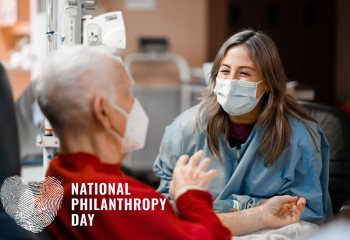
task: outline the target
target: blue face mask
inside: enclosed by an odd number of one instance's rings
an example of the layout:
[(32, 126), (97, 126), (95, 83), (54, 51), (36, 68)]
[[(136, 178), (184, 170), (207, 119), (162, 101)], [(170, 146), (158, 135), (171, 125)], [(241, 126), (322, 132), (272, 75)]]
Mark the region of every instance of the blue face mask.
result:
[(216, 85), (213, 93), (217, 96), (217, 100), (225, 111), (230, 115), (237, 116), (245, 114), (253, 110), (258, 103), (260, 99), (264, 93), (258, 98), (256, 98), (257, 85), (263, 81), (262, 79), (259, 83), (253, 82), (249, 82), (241, 80), (233, 80), (216, 78)]

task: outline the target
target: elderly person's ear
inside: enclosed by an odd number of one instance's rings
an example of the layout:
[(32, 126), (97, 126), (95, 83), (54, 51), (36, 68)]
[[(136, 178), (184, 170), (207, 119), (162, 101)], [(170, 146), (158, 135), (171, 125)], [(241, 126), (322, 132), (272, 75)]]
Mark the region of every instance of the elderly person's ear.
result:
[(105, 129), (109, 129), (111, 126), (111, 119), (110, 117), (111, 107), (104, 98), (98, 95), (96, 95), (93, 100), (93, 114), (95, 118)]

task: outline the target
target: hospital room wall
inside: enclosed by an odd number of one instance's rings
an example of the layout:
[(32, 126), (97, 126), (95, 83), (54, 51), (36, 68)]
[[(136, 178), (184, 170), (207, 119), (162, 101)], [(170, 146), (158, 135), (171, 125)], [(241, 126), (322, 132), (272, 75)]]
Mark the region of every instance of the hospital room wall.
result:
[[(209, 26), (210, 31), (209, 40), (208, 58), (213, 60), (221, 45), (228, 37), (243, 28), (251, 27), (258, 30), (265, 30), (274, 40), (280, 53), (288, 77), (299, 82), (318, 86), (316, 101), (331, 104), (350, 106), (350, 14), (350, 1), (346, 0), (328, 1), (309, 0), (305, 1), (301, 0), (289, 1), (262, 0), (257, 3), (252, 0), (241, 1), (237, 0), (209, 0)], [(310, 20), (315, 19), (313, 23), (305, 24), (305, 20)]]
[[(10, 53), (16, 48), (16, 44), (21, 38), (25, 37), (29, 37), (30, 31), (30, 17), (29, 10), (30, 0), (18, 0), (16, 4), (16, 13), (15, 22), (9, 25), (6, 21), (5, 25), (1, 20), (0, 23), (0, 61), (7, 69), (12, 89), (12, 94), (15, 101), (27, 86), (30, 82), (30, 72), (19, 68), (13, 69), (7, 68), (10, 58)], [(6, 7), (10, 5), (9, 1), (3, 0), (0, 4), (0, 9)]]
[[(208, 0), (157, 0), (155, 9), (150, 11), (130, 11), (125, 8), (125, 1), (97, 0), (99, 8), (95, 14), (113, 11), (122, 11), (126, 28), (127, 42), (127, 47), (122, 53), (122, 57), (138, 51), (138, 41), (140, 37), (163, 37), (167, 39), (169, 43), (169, 52), (177, 53), (186, 59), (191, 67), (201, 67), (203, 63), (207, 60), (208, 40), (208, 13), (207, 15)], [(168, 83), (174, 83), (178, 82), (178, 71), (175, 65), (171, 63), (158, 63), (160, 64), (144, 63), (140, 64), (136, 63), (132, 66), (133, 77), (137, 80), (148, 80), (154, 82), (158, 82), (165, 78)]]
[[(304, 90), (315, 92), (315, 101), (322, 103), (331, 104), (335, 103), (335, 94), (336, 51), (337, 1), (319, 0), (299, 0), (289, 1), (267, 0), (253, 1), (255, 0), (210, 0), (209, 24), (210, 32), (216, 32), (209, 35), (209, 57), (213, 59), (221, 44), (229, 37), (240, 30), (250, 28), (257, 30), (266, 32), (274, 41), (278, 50), (288, 78), (292, 81), (298, 81)], [(349, 14), (345, 17), (349, 18)]]
[[(292, 11), (287, 3), (271, 0), (264, 0), (259, 2), (268, 6), (276, 6), (283, 12), (283, 8), (292, 13), (287, 13), (285, 23), (296, 21), (303, 18), (301, 11), (305, 4), (316, 6), (316, 17), (323, 16), (316, 21), (322, 21), (321, 25), (315, 27), (309, 26), (294, 29), (281, 23), (280, 27), (276, 24), (269, 24), (266, 30), (272, 36), (281, 52), (288, 76), (293, 80), (305, 77), (305, 66), (298, 66), (296, 58), (288, 53), (291, 45), (296, 43), (285, 37), (289, 35), (295, 35), (299, 32), (300, 38), (307, 39), (306, 34), (310, 33), (314, 36), (304, 42), (302, 47), (298, 47), (302, 55), (304, 51), (315, 52), (309, 59), (314, 58), (313, 65), (318, 68), (319, 76), (315, 76), (313, 68), (306, 80), (307, 84), (316, 85), (321, 81), (321, 90), (317, 91), (321, 95), (316, 101), (327, 103), (341, 103), (350, 104), (350, 50), (348, 46), (350, 42), (350, 1), (346, 0), (329, 1), (297, 1), (292, 4)], [(124, 1), (97, 0), (100, 13), (119, 10), (123, 12), (127, 35), (127, 47), (123, 52), (123, 57), (138, 50), (138, 37), (166, 37), (170, 44), (170, 51), (182, 55), (189, 63), (190, 67), (200, 67), (204, 61), (213, 61), (218, 49), (228, 36), (227, 32), (234, 30), (227, 25), (227, 21), (229, 13), (227, 3), (234, 2), (240, 3), (242, 1), (212, 0), (180, 0), (174, 1), (158, 0), (154, 11), (127, 11), (124, 6)], [(165, 76), (177, 82), (177, 69), (169, 64), (160, 64), (156, 66), (148, 64), (135, 64), (133, 71), (135, 76), (146, 78), (150, 74), (159, 73), (159, 79)], [(246, 14), (242, 13), (249, 23), (244, 27), (251, 27), (264, 30), (264, 26), (258, 17), (259, 12), (265, 12), (266, 8), (259, 7), (253, 0), (243, 1), (250, 10), (256, 8), (257, 14)], [(323, 57), (322, 65), (317, 64)], [(257, 27), (253, 24), (259, 19)], [(155, 80), (154, 75), (148, 78)], [(284, 15), (280, 12), (280, 19)], [(213, 14), (218, 17), (212, 19)], [(322, 56), (316, 59), (316, 55)], [(236, 31), (242, 29), (238, 27)]]

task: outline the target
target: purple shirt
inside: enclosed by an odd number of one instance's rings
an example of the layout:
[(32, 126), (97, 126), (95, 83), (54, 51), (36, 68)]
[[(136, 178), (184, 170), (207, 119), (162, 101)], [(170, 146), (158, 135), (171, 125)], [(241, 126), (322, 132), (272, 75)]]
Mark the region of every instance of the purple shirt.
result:
[(254, 127), (255, 123), (256, 122), (249, 124), (238, 124), (230, 122), (229, 123), (230, 129), (229, 140), (228, 138), (231, 147), (235, 147), (239, 144), (245, 143), (249, 137)]

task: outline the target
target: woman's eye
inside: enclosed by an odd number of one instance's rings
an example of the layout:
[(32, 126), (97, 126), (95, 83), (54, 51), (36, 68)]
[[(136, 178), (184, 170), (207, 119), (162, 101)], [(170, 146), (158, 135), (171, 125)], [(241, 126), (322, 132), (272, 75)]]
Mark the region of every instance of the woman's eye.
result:
[(250, 76), (249, 73), (245, 72), (239, 72), (242, 74), (248, 76)]
[(227, 70), (222, 70), (219, 72), (225, 73), (229, 73), (229, 71)]

